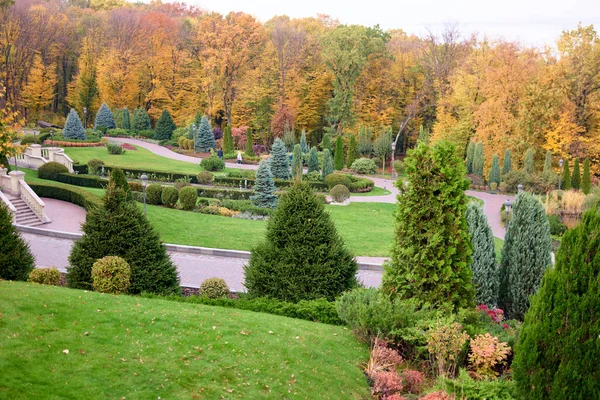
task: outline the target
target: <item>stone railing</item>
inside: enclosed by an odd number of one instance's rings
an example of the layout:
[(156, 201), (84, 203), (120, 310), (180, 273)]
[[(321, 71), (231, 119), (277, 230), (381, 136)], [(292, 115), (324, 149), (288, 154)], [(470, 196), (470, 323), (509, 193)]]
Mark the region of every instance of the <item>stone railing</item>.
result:
[(47, 148), (49, 161), (53, 161), (61, 164), (67, 167), (68, 171), (72, 174), (74, 172), (73, 165), (73, 160), (69, 156), (64, 153), (64, 149), (60, 148)]
[(17, 156), (17, 165), (28, 168), (37, 169), (46, 163), (51, 161), (59, 163), (67, 167), (68, 171), (72, 174), (74, 172), (73, 167), (73, 160), (64, 153), (64, 149), (55, 147), (43, 148), (37, 144), (31, 144), (25, 151), (25, 152)]
[(4, 194), (0, 190), (0, 202), (3, 202), (8, 208), (12, 216), (12, 222), (15, 223), (16, 221), (16, 214), (17, 210), (16, 208)]
[[(25, 173), (21, 171), (12, 171), (7, 174), (7, 169), (3, 168), (0, 171), (0, 181), (2, 184), (2, 192), (21, 198), (42, 222), (50, 222), (50, 219), (45, 214), (44, 207), (45, 209), (45, 204), (29, 186), (24, 179)], [(8, 184), (6, 178), (8, 176)]]

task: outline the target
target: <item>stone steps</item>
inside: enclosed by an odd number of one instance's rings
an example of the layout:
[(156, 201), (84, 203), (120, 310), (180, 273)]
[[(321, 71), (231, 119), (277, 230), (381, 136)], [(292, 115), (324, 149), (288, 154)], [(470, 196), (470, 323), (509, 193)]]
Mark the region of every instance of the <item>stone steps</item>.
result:
[(17, 197), (12, 197), (12, 196), (8, 198), (17, 210), (15, 214), (16, 218), (16, 223), (20, 225), (29, 226), (40, 226), (44, 224), (23, 200)]

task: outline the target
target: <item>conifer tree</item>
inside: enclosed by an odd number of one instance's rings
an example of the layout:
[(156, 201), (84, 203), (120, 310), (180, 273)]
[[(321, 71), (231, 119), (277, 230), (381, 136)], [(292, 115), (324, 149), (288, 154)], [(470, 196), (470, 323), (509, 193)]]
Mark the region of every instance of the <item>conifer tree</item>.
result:
[(82, 140), (86, 139), (85, 131), (81, 121), (77, 113), (74, 109), (71, 109), (68, 115), (63, 131), (63, 135), (65, 138)]
[(503, 309), (507, 318), (522, 320), (529, 306), (529, 296), (536, 293), (545, 270), (551, 263), (551, 240), (549, 224), (542, 204), (534, 195), (524, 192), (518, 194), (512, 206), (511, 217), (506, 230), (504, 245), (501, 255), (501, 261), (499, 273), (500, 281), (498, 300), (499, 308)]
[(466, 166), (467, 170), (467, 174), (472, 174), (473, 172), (473, 162), (474, 160), (476, 143), (474, 141), (470, 141), (467, 148)]
[(472, 247), (472, 258), (470, 266), (473, 276), (473, 282), (475, 289), (475, 299), (477, 304), (484, 304), (491, 308), (496, 307), (498, 294), (499, 278), (495, 258), (494, 236), (481, 207), (473, 203), (469, 203), (467, 207), (466, 216), (470, 234)]
[(596, 208), (585, 213), (580, 224), (575, 228), (568, 230), (563, 236), (557, 253), (555, 267), (547, 269), (538, 292), (531, 298), (531, 306), (527, 312), (519, 334), (512, 366), (518, 392), (520, 398), (535, 399), (597, 399), (600, 392), (600, 381), (598, 377), (598, 361), (600, 357), (600, 347), (598, 343), (600, 332), (600, 252), (600, 211)]
[(172, 117), (170, 112), (165, 108), (162, 112), (160, 117), (156, 124), (156, 129), (154, 135), (156, 140), (170, 140), (175, 129), (176, 129), (176, 125)]
[(255, 195), (251, 196), (250, 199), (253, 205), (263, 208), (276, 208), (279, 201), (270, 168), (266, 161), (262, 160), (256, 174), (256, 179), (254, 187)]
[(309, 153), (308, 166), (308, 173), (315, 172), (313, 171), (319, 172), (320, 170), (319, 164), (318, 153), (316, 147), (312, 147)]
[(469, 267), (471, 260), (471, 246), (466, 217), (467, 198), (464, 192), (469, 186), (469, 182), (465, 177), (466, 170), (464, 161), (457, 155), (454, 145), (448, 142), (440, 142), (434, 147), (422, 144), (410, 151), (404, 161), (408, 186), (400, 179), (396, 184), (400, 192), (398, 206), (395, 216), (396, 220), (396, 228), (391, 260), (385, 267), (382, 284), (382, 289), (391, 296), (402, 298), (415, 298), (433, 305), (450, 304), (458, 308), (473, 306), (474, 292), (472, 281), (472, 273)]
[(96, 115), (94, 127), (94, 130), (99, 130), (103, 132), (107, 130), (116, 128), (116, 125), (114, 119), (113, 113), (104, 102), (100, 107)]
[(196, 151), (203, 152), (208, 152), (212, 149), (216, 149), (216, 142), (214, 138), (210, 124), (207, 117), (203, 116), (200, 123), (198, 127), (198, 131), (196, 139), (195, 146)]
[(534, 158), (533, 149), (529, 148), (526, 152), (524, 158), (524, 169), (525, 173), (529, 174), (533, 174), (534, 172)]
[(357, 147), (359, 155), (363, 157), (370, 157), (372, 153), (372, 134), (371, 129), (365, 126), (361, 126), (359, 129), (358, 138), (358, 145)]
[(269, 161), (271, 172), (274, 178), (279, 179), (289, 179), (290, 175), (289, 168), (289, 158), (287, 154), (287, 150), (284, 143), (280, 138), (276, 138), (272, 147), (271, 152), (270, 161)]
[(419, 130), (418, 140), (417, 138), (418, 143), (422, 143), (429, 144), (430, 134), (428, 129), (425, 129), (423, 125), (421, 123)]
[(473, 165), (473, 174), (483, 178), (484, 162), (484, 146), (481, 142), (476, 144), (474, 152)]
[(350, 134), (348, 150), (347, 157), (346, 165), (350, 168), (354, 162), (358, 157), (357, 150), (357, 145), (356, 138), (354, 134)]
[(34, 258), (30, 251), (28, 244), (23, 239), (12, 223), (12, 215), (7, 206), (0, 200), (0, 279), (27, 281), (30, 272), (34, 269)]
[(327, 176), (333, 173), (334, 169), (333, 163), (333, 159), (329, 150), (330, 149), (325, 149), (323, 152), (323, 162), (322, 177), (323, 179)]
[(590, 173), (590, 161), (587, 157), (584, 162), (583, 170), (583, 174), (581, 184), (581, 189), (585, 195), (590, 193), (591, 186)]
[(325, 133), (322, 139), (322, 141), (320, 145), (322, 151), (325, 151), (323, 150), (327, 149), (331, 152), (332, 151), (331, 136), (329, 133)]
[(343, 141), (341, 135), (338, 135), (338, 136), (336, 140), (336, 148), (334, 156), (334, 169), (337, 170), (342, 170), (344, 167), (344, 152)]
[(509, 149), (506, 149), (503, 161), (503, 164), (502, 175), (505, 175), (512, 171), (511, 153)]
[(151, 123), (150, 118), (147, 112), (144, 108), (138, 108), (134, 111), (133, 130), (137, 132), (145, 130), (151, 130)]
[(303, 172), (303, 157), (301, 148), (301, 144), (296, 144), (293, 151), (292, 160), (291, 172), (294, 179), (301, 179)]
[(129, 185), (124, 173), (122, 169), (118, 168), (113, 168), (110, 174), (110, 178), (114, 183), (116, 187), (121, 189), (125, 193), (127, 200), (132, 200), (133, 196)]
[(131, 129), (131, 125), (130, 116), (128, 108), (125, 108), (121, 111), (122, 115), (122, 129), (129, 130)]
[(285, 301), (295, 302), (321, 298), (325, 298), (331, 301), (345, 291), (356, 287), (357, 264), (352, 254), (348, 251), (329, 214), (324, 208), (323, 204), (307, 184), (297, 181), (281, 198), (277, 208), (268, 221), (265, 240), (252, 250), (249, 262), (245, 268), (245, 285), (251, 297), (269, 297)]
[(310, 150), (308, 143), (307, 144), (306, 133), (304, 129), (303, 128), (301, 135), (301, 139), (300, 143), (301, 149), (303, 154), (308, 154)]
[(85, 222), (82, 227), (84, 235), (73, 246), (69, 259), (69, 266), (66, 277), (69, 287), (90, 290), (92, 289), (91, 269), (93, 264), (99, 259), (109, 255), (122, 257), (131, 266), (131, 284), (128, 293), (137, 294), (144, 292), (149, 292), (161, 294), (180, 293), (178, 273), (158, 235), (141, 210), (135, 203), (126, 199), (126, 195), (111, 178), (108, 184), (103, 206), (93, 208), (87, 213)]
[(253, 148), (254, 143), (253, 138), (253, 136), (251, 128), (248, 128), (246, 132), (246, 133), (245, 154), (250, 157), (251, 157), (255, 156)]
[(574, 189), (580, 189), (581, 179), (580, 168), (579, 159), (575, 158), (573, 170), (571, 178), (571, 187)]
[(552, 154), (550, 150), (547, 150), (545, 158), (544, 167), (543, 171), (544, 175), (548, 176), (549, 174), (553, 173), (552, 166)]
[(196, 111), (195, 117), (194, 119), (194, 123), (196, 126), (198, 128), (202, 122), (203, 116), (201, 112), (200, 111)]
[(571, 185), (571, 177), (570, 172), (569, 165), (568, 161), (565, 161), (563, 170), (562, 181), (561, 189), (564, 190), (570, 190), (572, 186)]
[(492, 160), (492, 165), (489, 174), (488, 180), (489, 184), (493, 183), (495, 182), (498, 186), (500, 183), (500, 174), (499, 159), (497, 154), (494, 154)]
[(231, 125), (228, 124), (225, 128), (224, 133), (222, 147), (223, 145), (223, 153), (226, 154), (230, 154), (234, 152), (234, 147), (233, 143), (232, 130)]

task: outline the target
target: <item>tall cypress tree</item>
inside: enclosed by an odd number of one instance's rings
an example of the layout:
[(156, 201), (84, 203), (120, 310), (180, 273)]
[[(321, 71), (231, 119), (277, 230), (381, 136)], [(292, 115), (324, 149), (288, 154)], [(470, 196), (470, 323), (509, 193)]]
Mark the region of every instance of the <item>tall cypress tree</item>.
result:
[(130, 116), (128, 108), (123, 108), (125, 109), (121, 110), (122, 116), (122, 129), (129, 130), (131, 129), (131, 125)]
[(573, 189), (580, 189), (581, 179), (580, 168), (579, 159), (575, 158), (573, 170), (571, 178), (571, 185)]
[(301, 149), (303, 154), (308, 154), (310, 150), (309, 146), (308, 145), (306, 137), (306, 133), (304, 129), (303, 128), (301, 135), (301, 139), (300, 143)]
[(552, 154), (550, 150), (547, 150), (545, 158), (543, 173), (547, 176), (549, 174), (553, 173), (552, 166)]
[(585, 195), (590, 193), (591, 186), (590, 173), (590, 161), (587, 157), (584, 162), (583, 171), (583, 173), (581, 185), (581, 189)]
[(488, 184), (495, 183), (498, 185), (500, 184), (500, 174), (499, 159), (497, 154), (494, 154), (493, 156), (491, 169), (490, 169), (488, 181), (490, 183)]
[(348, 251), (329, 214), (324, 208), (323, 204), (307, 184), (297, 181), (280, 199), (279, 205), (268, 221), (265, 240), (252, 250), (250, 260), (245, 268), (245, 285), (251, 297), (270, 297), (281, 300), (294, 302), (322, 298), (333, 300), (342, 293), (357, 286), (356, 276), (357, 264), (352, 254)]
[(598, 361), (600, 357), (600, 347), (598, 343), (600, 332), (600, 249), (600, 211), (596, 209), (585, 213), (581, 222), (576, 228), (568, 230), (562, 237), (561, 244), (556, 256), (556, 265), (546, 271), (538, 292), (531, 300), (531, 306), (527, 312), (520, 330), (513, 363), (514, 379), (521, 398), (534, 399), (597, 399), (600, 392), (600, 382), (598, 370)]
[(469, 186), (469, 182), (465, 177), (466, 170), (464, 161), (459, 157), (453, 144), (446, 142), (441, 142), (433, 147), (423, 144), (410, 151), (404, 161), (408, 186), (401, 180), (395, 183), (400, 192), (398, 206), (395, 216), (396, 220), (395, 240), (392, 249), (391, 261), (386, 264), (381, 288), (388, 294), (402, 298), (415, 298), (434, 305), (450, 303), (458, 308), (473, 306), (474, 289), (472, 283), (472, 273), (469, 267), (471, 260), (471, 246), (466, 217), (467, 198), (464, 192)]
[(251, 128), (248, 128), (246, 132), (246, 133), (245, 154), (250, 157), (251, 157), (255, 156), (253, 146), (254, 145), (253, 136)]
[(323, 162), (322, 175), (323, 179), (327, 176), (333, 173), (334, 168), (333, 163), (333, 159), (329, 150), (330, 149), (325, 149), (323, 152)]
[(195, 144), (196, 151), (207, 152), (211, 150), (216, 148), (216, 142), (214, 138), (210, 124), (207, 117), (203, 116), (199, 125), (198, 130), (197, 136)]
[(173, 132), (176, 128), (176, 126), (174, 122), (170, 112), (165, 108), (162, 112), (160, 117), (156, 124), (155, 137), (156, 140), (170, 140), (172, 136)]
[(569, 165), (568, 161), (565, 161), (563, 170), (562, 181), (561, 189), (564, 190), (570, 190), (572, 186), (571, 185), (571, 179)]
[(65, 125), (63, 131), (63, 135), (65, 138), (82, 140), (86, 140), (85, 131), (83, 125), (77, 113), (74, 109), (71, 109), (67, 117)]
[(483, 178), (484, 164), (484, 146), (481, 142), (476, 144), (474, 153), (473, 164), (473, 174)]
[(270, 167), (273, 177), (279, 179), (289, 179), (290, 175), (289, 168), (289, 158), (287, 154), (287, 150), (285, 144), (280, 138), (276, 138), (272, 147), (269, 162)]
[(349, 169), (358, 157), (357, 150), (357, 145), (356, 138), (354, 134), (350, 134), (348, 151), (346, 164)]
[(467, 148), (467, 152), (466, 165), (468, 175), (473, 173), (473, 162), (474, 160), (476, 143), (474, 141), (470, 141)]
[(99, 109), (96, 115), (94, 127), (94, 130), (100, 130), (104, 132), (109, 129), (113, 129), (117, 127), (116, 126), (114, 119), (113, 113), (104, 102)]
[(467, 207), (466, 215), (471, 241), (473, 252), (470, 267), (473, 274), (473, 282), (475, 289), (475, 298), (477, 304), (484, 304), (491, 308), (495, 307), (497, 303), (499, 280), (498, 271), (496, 266), (495, 255), (494, 237), (485, 215), (480, 207), (470, 202)]
[(533, 174), (534, 172), (534, 158), (533, 149), (529, 148), (526, 152), (524, 156), (524, 171), (529, 174)]
[(510, 149), (506, 149), (503, 161), (503, 164), (502, 175), (505, 175), (512, 171), (512, 165), (511, 154)]
[(0, 200), (0, 279), (9, 280), (17, 280), (24, 281), (28, 279), (29, 274), (34, 268), (34, 258), (30, 251), (28, 244), (22, 238), (17, 230), (12, 224), (12, 215), (5, 203)]
[(542, 204), (534, 195), (525, 192), (518, 194), (512, 206), (512, 214), (506, 230), (504, 245), (501, 255), (500, 274), (500, 283), (498, 299), (499, 305), (509, 319), (517, 319), (522, 321), (529, 306), (529, 297), (536, 292), (546, 268), (551, 264), (551, 240), (549, 224)]
[(225, 128), (224, 132), (222, 146), (224, 155), (225, 154), (230, 154), (234, 152), (234, 147), (233, 143), (232, 130), (231, 125), (228, 124)]
[(328, 149), (331, 153), (332, 149), (331, 140), (331, 136), (329, 133), (325, 133), (322, 139), (322, 141), (320, 145), (321, 146), (321, 150), (323, 151), (326, 149)]
[(251, 196), (250, 199), (253, 205), (263, 208), (276, 208), (279, 201), (270, 168), (268, 164), (265, 160), (261, 160), (259, 167), (256, 174), (256, 179), (254, 187), (255, 195)]
[(342, 170), (344, 167), (344, 152), (343, 141), (341, 135), (339, 135), (336, 140), (336, 148), (334, 156), (334, 166), (335, 170)]
[(301, 144), (295, 144), (292, 159), (292, 171), (291, 171), (293, 179), (301, 179), (303, 171), (303, 157), (301, 148)]
[(309, 153), (308, 166), (308, 173), (315, 172), (313, 171), (319, 172), (320, 170), (319, 164), (318, 153), (316, 147), (312, 147)]

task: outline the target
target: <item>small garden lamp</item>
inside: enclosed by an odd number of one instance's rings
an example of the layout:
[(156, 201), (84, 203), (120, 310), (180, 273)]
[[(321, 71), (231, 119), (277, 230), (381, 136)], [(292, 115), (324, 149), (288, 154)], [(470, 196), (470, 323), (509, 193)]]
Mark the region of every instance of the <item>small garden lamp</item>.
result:
[(518, 193), (522, 193), (524, 190), (524, 186), (521, 184), (520, 183), (517, 187), (518, 191)]
[(508, 221), (510, 220), (510, 214), (512, 206), (512, 201), (509, 199), (508, 199), (503, 203), (506, 211), (506, 222), (508, 225)]
[(148, 177), (146, 174), (142, 174), (140, 178), (141, 178), (142, 182), (143, 192), (144, 213), (144, 216), (146, 216), (146, 189)]
[(392, 157), (391, 161), (392, 165), (391, 174), (392, 179), (394, 179), (395, 166), (394, 165), (394, 159), (396, 146), (396, 142), (394, 141), (393, 140), (391, 145), (392, 151)]
[(196, 152), (195, 146), (196, 142), (196, 124), (192, 124), (193, 138), (194, 140), (193, 147), (194, 155)]
[(87, 129), (87, 119), (88, 111), (87, 107), (85, 107), (83, 108), (84, 112), (84, 129)]
[(558, 189), (561, 190), (562, 176), (562, 169), (564, 164), (564, 160), (561, 158), (559, 161), (560, 173), (559, 178), (559, 182)]

